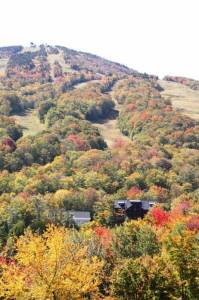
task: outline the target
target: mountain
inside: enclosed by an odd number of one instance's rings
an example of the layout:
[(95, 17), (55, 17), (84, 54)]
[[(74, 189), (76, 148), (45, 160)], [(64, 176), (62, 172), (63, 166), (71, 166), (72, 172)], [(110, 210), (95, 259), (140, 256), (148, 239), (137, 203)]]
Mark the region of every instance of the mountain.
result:
[[(119, 79), (125, 78), (128, 76), (133, 76), (139, 78), (147, 78), (156, 79), (156, 77), (141, 73), (118, 63), (112, 62), (98, 56), (91, 54), (73, 50), (65, 47), (44, 45), (37, 46), (31, 42), (30, 47), (15, 46), (3, 47), (0, 48), (0, 84), (2, 96), (0, 104), (1, 111), (3, 115), (13, 115), (18, 123), (24, 127), (23, 134), (34, 134), (39, 132), (45, 128), (42, 123), (38, 121), (37, 113), (39, 113), (40, 120), (44, 122), (44, 116), (55, 103), (54, 99), (60, 98), (61, 94), (74, 89), (74, 87), (83, 87), (86, 82), (90, 84), (81, 90), (81, 95), (76, 96), (85, 98), (88, 97), (87, 102), (90, 101), (86, 118), (90, 120), (105, 118), (109, 111), (116, 103), (112, 101), (110, 95), (106, 95), (106, 100), (103, 94), (110, 91), (115, 82)], [(94, 95), (87, 96), (88, 92), (92, 88), (91, 84), (97, 85), (100, 81), (103, 82), (104, 87), (100, 87), (101, 90), (97, 97)], [(112, 140), (121, 134), (116, 128), (116, 121), (113, 120), (110, 125), (114, 134)], [(98, 98), (103, 101), (94, 109), (91, 105)], [(101, 125), (101, 129), (105, 132), (107, 127)], [(109, 131), (107, 141), (111, 135)], [(33, 124), (37, 124), (36, 130)], [(76, 90), (76, 94), (80, 93)]]
[(61, 73), (62, 72), (88, 71), (101, 75), (110, 75), (114, 73), (127, 74), (138, 74), (138, 72), (118, 63), (112, 62), (95, 55), (87, 53), (81, 52), (76, 51), (65, 47), (58, 46), (54, 46), (42, 45), (38, 47), (34, 45), (30, 47), (25, 48), (21, 46), (17, 46), (3, 47), (0, 48), (0, 63), (2, 71), (7, 72), (8, 76), (21, 76), (25, 75), (23, 71), (27, 71), (26, 76), (40, 76), (45, 74), (45, 78), (48, 80), (51, 74), (53, 78), (58, 77), (55, 70), (57, 67)]
[[(159, 81), (157, 76), (140, 73), (127, 67), (91, 54), (72, 50), (64, 47), (44, 45), (38, 46), (31, 44), (29, 48), (20, 46), (4, 47), (0, 48), (0, 265), (0, 299), (17, 299), (94, 299), (98, 300), (145, 299), (198, 299), (199, 290), (198, 245), (199, 215), (199, 143), (198, 98), (197, 82), (190, 79), (168, 77)], [(132, 214), (126, 214), (130, 207)]]

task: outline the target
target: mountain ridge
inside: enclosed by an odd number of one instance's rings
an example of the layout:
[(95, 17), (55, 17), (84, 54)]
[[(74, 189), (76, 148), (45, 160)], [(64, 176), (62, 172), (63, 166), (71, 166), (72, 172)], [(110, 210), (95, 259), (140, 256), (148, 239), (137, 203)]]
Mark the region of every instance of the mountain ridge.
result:
[[(57, 45), (53, 46), (47, 45), (43, 45), (37, 46), (31, 43), (30, 47), (26, 47), (18, 45), (16, 46), (6, 46), (0, 47), (0, 66), (1, 64), (1, 59), (16, 60), (17, 56), (21, 56), (21, 59), (30, 52), (33, 58), (37, 55), (34, 54), (36, 51), (38, 55), (42, 55), (43, 50), (43, 56), (53, 54), (57, 55), (60, 50), (64, 52), (63, 53), (65, 59), (65, 63), (70, 63), (74, 72), (76, 67), (80, 70), (83, 59), (84, 60), (84, 64), (83, 68), (93, 71), (93, 68), (95, 67), (95, 69), (99, 68), (99, 71), (101, 71), (107, 75), (113, 72), (120, 72), (124, 74), (141, 76), (142, 77), (149, 77), (153, 78), (153, 77), (157, 79), (157, 76), (151, 75), (144, 73), (139, 72), (123, 64), (109, 60), (98, 55), (92, 54), (88, 52), (79, 51), (62, 46)], [(91, 66), (92, 63), (96, 65), (92, 67)], [(70, 61), (70, 57), (72, 57), (72, 61)], [(25, 63), (25, 59), (21, 63)], [(16, 55), (15, 58), (11, 56)], [(7, 65), (3, 67), (6, 68)], [(11, 60), (10, 64), (12, 64)], [(29, 67), (31, 68), (31, 64)], [(46, 55), (45, 53), (46, 50)], [(8, 63), (9, 64), (9, 60)], [(20, 64), (20, 60), (19, 63)]]

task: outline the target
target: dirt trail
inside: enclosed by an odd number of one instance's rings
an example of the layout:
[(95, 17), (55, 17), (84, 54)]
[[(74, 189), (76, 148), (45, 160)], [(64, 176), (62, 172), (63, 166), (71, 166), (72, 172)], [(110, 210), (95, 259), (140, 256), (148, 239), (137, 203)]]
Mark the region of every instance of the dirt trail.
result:
[(173, 107), (174, 107), (181, 110), (185, 115), (187, 115), (192, 118), (199, 120), (199, 91), (192, 90), (191, 88), (182, 84), (178, 83), (161, 80), (159, 80), (159, 83), (164, 89), (163, 93), (162, 91), (161, 93), (164, 98), (171, 100)]
[(99, 130), (101, 134), (106, 142), (108, 146), (108, 147), (112, 148), (114, 146), (114, 142), (118, 139), (121, 139), (130, 143), (131, 141), (128, 137), (123, 135), (120, 130), (117, 126), (117, 118), (122, 108), (122, 106), (118, 104), (118, 103), (114, 97), (112, 90), (110, 93), (111, 97), (115, 104), (114, 111), (110, 119), (106, 119), (104, 120), (100, 123), (93, 123)]
[(74, 89), (79, 89), (83, 88), (88, 84), (92, 83), (96, 83), (100, 81), (95, 79), (93, 80), (91, 80), (79, 83), (74, 86)]
[(55, 79), (54, 76), (54, 63), (57, 62), (62, 66), (63, 73), (64, 72), (72, 72), (70, 65), (66, 64), (64, 59), (64, 55), (63, 51), (59, 51), (59, 53), (57, 54), (48, 54), (48, 57), (47, 58), (50, 65), (51, 69), (50, 73), (52, 78)]
[[(122, 108), (122, 106), (118, 104), (118, 103), (114, 97), (113, 92), (112, 90), (111, 92), (109, 92), (110, 95), (115, 104), (114, 110), (110, 117), (99, 122), (91, 123), (98, 128), (100, 132), (107, 144), (109, 148), (113, 147), (115, 140), (119, 139), (123, 139), (125, 141), (131, 142), (131, 141), (128, 137), (123, 135), (117, 126), (117, 118)], [(99, 82), (99, 80), (93, 80), (91, 81), (90, 81), (82, 83), (75, 85), (75, 88), (81, 88), (85, 87), (88, 83), (95, 82)]]
[(45, 125), (42, 123), (40, 121), (37, 115), (37, 109), (32, 109), (27, 111), (23, 114), (19, 115), (15, 115), (11, 116), (16, 120), (16, 123), (20, 125), (24, 128), (23, 132), (23, 136), (31, 135), (35, 135), (40, 132), (46, 129)]
[(0, 58), (0, 76), (5, 76), (6, 74), (7, 64), (9, 59), (7, 58)]
[[(131, 140), (127, 137), (123, 135), (117, 126), (117, 118), (122, 108), (122, 106), (117, 103), (116, 99), (115, 99), (112, 90), (110, 93), (112, 99), (115, 103), (115, 107), (111, 115), (108, 119), (105, 119), (100, 122), (92, 124), (97, 127), (107, 144), (110, 148), (113, 147), (115, 140), (119, 139), (123, 139), (125, 141), (131, 142)], [(25, 114), (19, 115), (13, 115), (13, 116), (18, 124), (22, 126), (24, 128), (23, 133), (24, 136), (31, 135), (35, 135), (41, 131), (46, 129), (45, 125), (41, 123), (37, 115), (37, 109), (31, 109), (33, 110), (28, 110)], [(79, 89), (83, 88), (87, 84), (91, 82), (97, 82), (97, 80), (92, 80), (92, 81), (81, 83), (74, 86), (75, 88), (79, 88)]]

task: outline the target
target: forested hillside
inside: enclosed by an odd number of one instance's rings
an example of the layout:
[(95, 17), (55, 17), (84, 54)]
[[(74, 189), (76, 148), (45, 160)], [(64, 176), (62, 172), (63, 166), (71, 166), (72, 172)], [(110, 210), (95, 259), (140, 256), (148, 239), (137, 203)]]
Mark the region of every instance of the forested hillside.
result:
[[(80, 52), (59, 46), (37, 45), (32, 44), (29, 48), (18, 46), (0, 48), (0, 299), (16, 300), (27, 299), (41, 300), (90, 299), (124, 300), (165, 299), (198, 299), (199, 287), (199, 120), (186, 115), (172, 104), (172, 99), (164, 96), (163, 87), (156, 76), (144, 74), (119, 64), (88, 53)], [(113, 202), (122, 199), (152, 201), (156, 204), (143, 219), (127, 220), (122, 224), (118, 224)], [(79, 227), (70, 216), (71, 211), (91, 212), (92, 221)], [(198, 89), (198, 81), (175, 77), (166, 77), (165, 80), (179, 82), (192, 89)]]

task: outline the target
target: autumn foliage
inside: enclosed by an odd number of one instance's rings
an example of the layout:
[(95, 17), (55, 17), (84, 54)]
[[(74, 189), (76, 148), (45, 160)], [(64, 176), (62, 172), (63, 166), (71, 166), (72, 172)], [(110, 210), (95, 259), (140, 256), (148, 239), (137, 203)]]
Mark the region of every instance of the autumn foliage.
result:
[(156, 207), (158, 208), (154, 208), (151, 210), (151, 214), (156, 225), (158, 226), (162, 226), (167, 224), (169, 220), (170, 216), (170, 214), (162, 209), (163, 208)]
[[(198, 242), (199, 220), (198, 214), (199, 188), (199, 123), (173, 108), (171, 101), (162, 97), (157, 77), (139, 73), (122, 65), (108, 61), (97, 56), (58, 46), (41, 45), (28, 51), (19, 46), (9, 47), (0, 47), (0, 59), (6, 60), (5, 71), (0, 76), (0, 299), (15, 300), (77, 300), (84, 299), (103, 300), (157, 300), (162, 299), (197, 300), (199, 293), (199, 249)], [(115, 200), (139, 200), (150, 202), (153, 206), (142, 220), (129, 220), (123, 211), (121, 223), (115, 209)], [(26, 134), (25, 127), (18, 124), (18, 120), (27, 117), (31, 111), (42, 123), (43, 132)], [(113, 124), (123, 137), (116, 139), (112, 146), (108, 148), (108, 137), (104, 137), (101, 128)], [(82, 226), (78, 226), (70, 213), (75, 211), (90, 212), (92, 221)], [(197, 89), (198, 82), (183, 78), (167, 78)]]
[(5, 263), (1, 265), (2, 275), (0, 279), (0, 295), (7, 299), (31, 299), (79, 299), (84, 297), (84, 295), (91, 295), (88, 297), (97, 297), (102, 274), (103, 262), (94, 256), (89, 258), (87, 248), (73, 242), (69, 232), (63, 228), (48, 227), (47, 231), (42, 236), (34, 235), (28, 232), (18, 240), (17, 245), (16, 264)]

